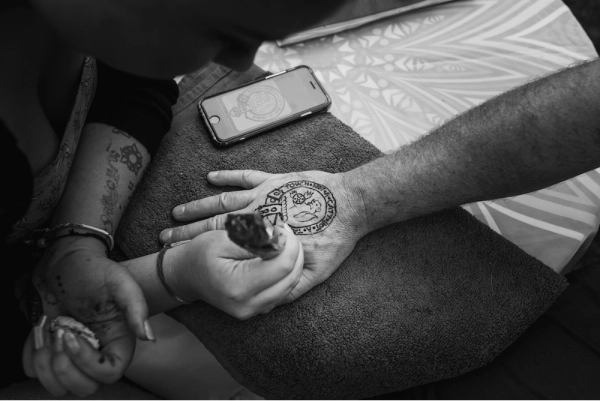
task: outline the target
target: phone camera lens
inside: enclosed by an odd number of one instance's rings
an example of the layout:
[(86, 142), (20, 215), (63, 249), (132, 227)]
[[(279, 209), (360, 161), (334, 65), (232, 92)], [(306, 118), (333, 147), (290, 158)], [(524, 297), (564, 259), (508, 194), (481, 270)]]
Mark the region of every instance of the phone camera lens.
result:
[(220, 122), (220, 118), (219, 117), (215, 115), (216, 116), (211, 116), (209, 119), (210, 123), (212, 124), (216, 124)]

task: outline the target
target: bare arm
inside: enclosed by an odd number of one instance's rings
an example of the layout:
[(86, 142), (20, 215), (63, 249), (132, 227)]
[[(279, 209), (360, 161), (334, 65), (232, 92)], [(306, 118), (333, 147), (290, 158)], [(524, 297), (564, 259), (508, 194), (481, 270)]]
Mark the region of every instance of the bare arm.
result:
[(345, 174), (344, 180), (354, 193), (360, 193), (364, 206), (367, 232), (385, 225), (446, 208), (476, 201), (494, 199), (534, 191), (557, 183), (600, 166), (600, 61), (596, 59), (561, 71), (505, 93), (464, 113), (417, 141), (401, 148), (392, 155), (385, 156)]

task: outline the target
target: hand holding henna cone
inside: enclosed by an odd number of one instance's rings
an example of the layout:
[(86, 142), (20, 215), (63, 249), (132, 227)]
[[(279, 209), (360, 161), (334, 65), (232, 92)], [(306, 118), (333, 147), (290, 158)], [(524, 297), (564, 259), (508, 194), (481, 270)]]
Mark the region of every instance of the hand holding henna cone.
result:
[(229, 238), (237, 245), (265, 260), (271, 259), (277, 256), (284, 249), (285, 243), (285, 238), (282, 234), (270, 236), (260, 215), (255, 213), (247, 214), (232, 214), (228, 215), (225, 225)]

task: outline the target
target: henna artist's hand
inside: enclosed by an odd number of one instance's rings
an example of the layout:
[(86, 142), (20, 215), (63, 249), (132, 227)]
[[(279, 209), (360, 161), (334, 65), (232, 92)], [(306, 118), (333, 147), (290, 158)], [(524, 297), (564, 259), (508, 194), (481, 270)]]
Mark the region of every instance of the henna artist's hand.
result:
[(80, 237), (66, 237), (58, 240), (46, 249), (44, 256), (35, 268), (32, 281), (39, 294), (44, 313), (50, 320), (60, 315), (73, 317), (93, 331), (100, 341), (100, 349), (96, 350), (84, 339), (68, 331), (59, 331), (51, 336), (46, 329), (43, 344), (34, 344), (33, 334), (26, 342), (23, 354), (23, 363), (26, 374), (31, 377), (37, 377), (45, 388), (55, 396), (62, 396), (70, 392), (80, 397), (91, 395), (102, 384), (113, 383), (121, 377), (131, 361), (135, 346), (135, 337), (145, 340), (154, 338), (147, 322), (147, 307), (142, 291), (127, 269), (106, 257), (104, 246), (97, 239)]
[(303, 244), (305, 255), (304, 267), (299, 283), (283, 302), (289, 302), (297, 298), (329, 277), (350, 253), (358, 240), (368, 232), (361, 198), (348, 190), (340, 174), (332, 174), (316, 171), (276, 175), (252, 170), (215, 171), (208, 175), (209, 183), (220, 186), (237, 186), (246, 189), (241, 191), (225, 192), (219, 195), (190, 202), (176, 207), (173, 212), (174, 218), (185, 223), (200, 219), (186, 225), (165, 230), (161, 234), (161, 240), (174, 242), (192, 238), (201, 233), (213, 230), (222, 230), (228, 213), (241, 213), (258, 212), (275, 224), (282, 220), (290, 226)]
[(166, 253), (163, 264), (166, 278), (173, 285), (175, 293), (185, 300), (202, 300), (239, 319), (248, 319), (260, 313), (265, 313), (271, 310), (285, 299), (297, 285), (301, 277), (304, 258), (302, 246), (297, 236), (288, 228), (275, 226), (273, 235), (281, 237), (278, 242), (284, 248), (278, 255), (268, 260), (264, 260), (238, 246), (229, 239), (226, 231), (218, 230), (203, 233), (195, 237), (192, 241), (181, 246), (181, 252), (174, 252), (178, 247)]

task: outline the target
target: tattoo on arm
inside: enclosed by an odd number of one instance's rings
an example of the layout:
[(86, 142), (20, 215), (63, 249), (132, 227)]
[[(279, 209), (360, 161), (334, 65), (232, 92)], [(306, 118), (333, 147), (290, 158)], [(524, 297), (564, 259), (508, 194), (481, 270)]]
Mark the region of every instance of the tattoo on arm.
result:
[[(112, 234), (114, 231), (114, 225), (113, 218), (116, 208), (120, 208), (118, 187), (119, 189), (120, 176), (118, 168), (118, 163), (126, 165), (129, 171), (135, 174), (136, 178), (144, 168), (144, 156), (135, 143), (120, 148), (119, 151), (112, 149), (112, 141), (106, 149), (108, 153), (107, 159), (108, 165), (106, 172), (107, 179), (104, 188), (106, 192), (102, 197), (101, 202), (103, 206), (103, 212), (101, 217), (105, 230)], [(113, 127), (112, 132), (130, 139), (132, 137), (125, 132)], [(128, 184), (128, 188), (131, 192), (135, 189), (135, 185), (131, 180)]]
[(267, 218), (274, 225), (280, 220), (288, 224), (296, 235), (312, 235), (325, 230), (333, 221), (337, 214), (336, 201), (331, 191), (323, 185), (311, 181), (303, 180), (301, 181), (291, 181), (282, 186), (271, 191), (265, 199), (265, 204), (258, 207), (255, 211)]
[(131, 145), (121, 148), (121, 153), (120, 162), (126, 164), (129, 170), (137, 176), (139, 171), (143, 169), (143, 157), (141, 153), (138, 149), (135, 143)]
[(112, 234), (114, 226), (113, 223), (112, 218), (119, 199), (118, 188), (120, 177), (118, 170), (114, 163), (117, 163), (120, 159), (120, 154), (111, 148), (112, 142), (107, 149), (109, 153), (107, 160), (109, 166), (106, 171), (107, 178), (105, 186), (106, 194), (102, 196), (101, 202), (103, 206), (103, 214), (101, 215), (101, 219), (104, 225), (106, 231)]

